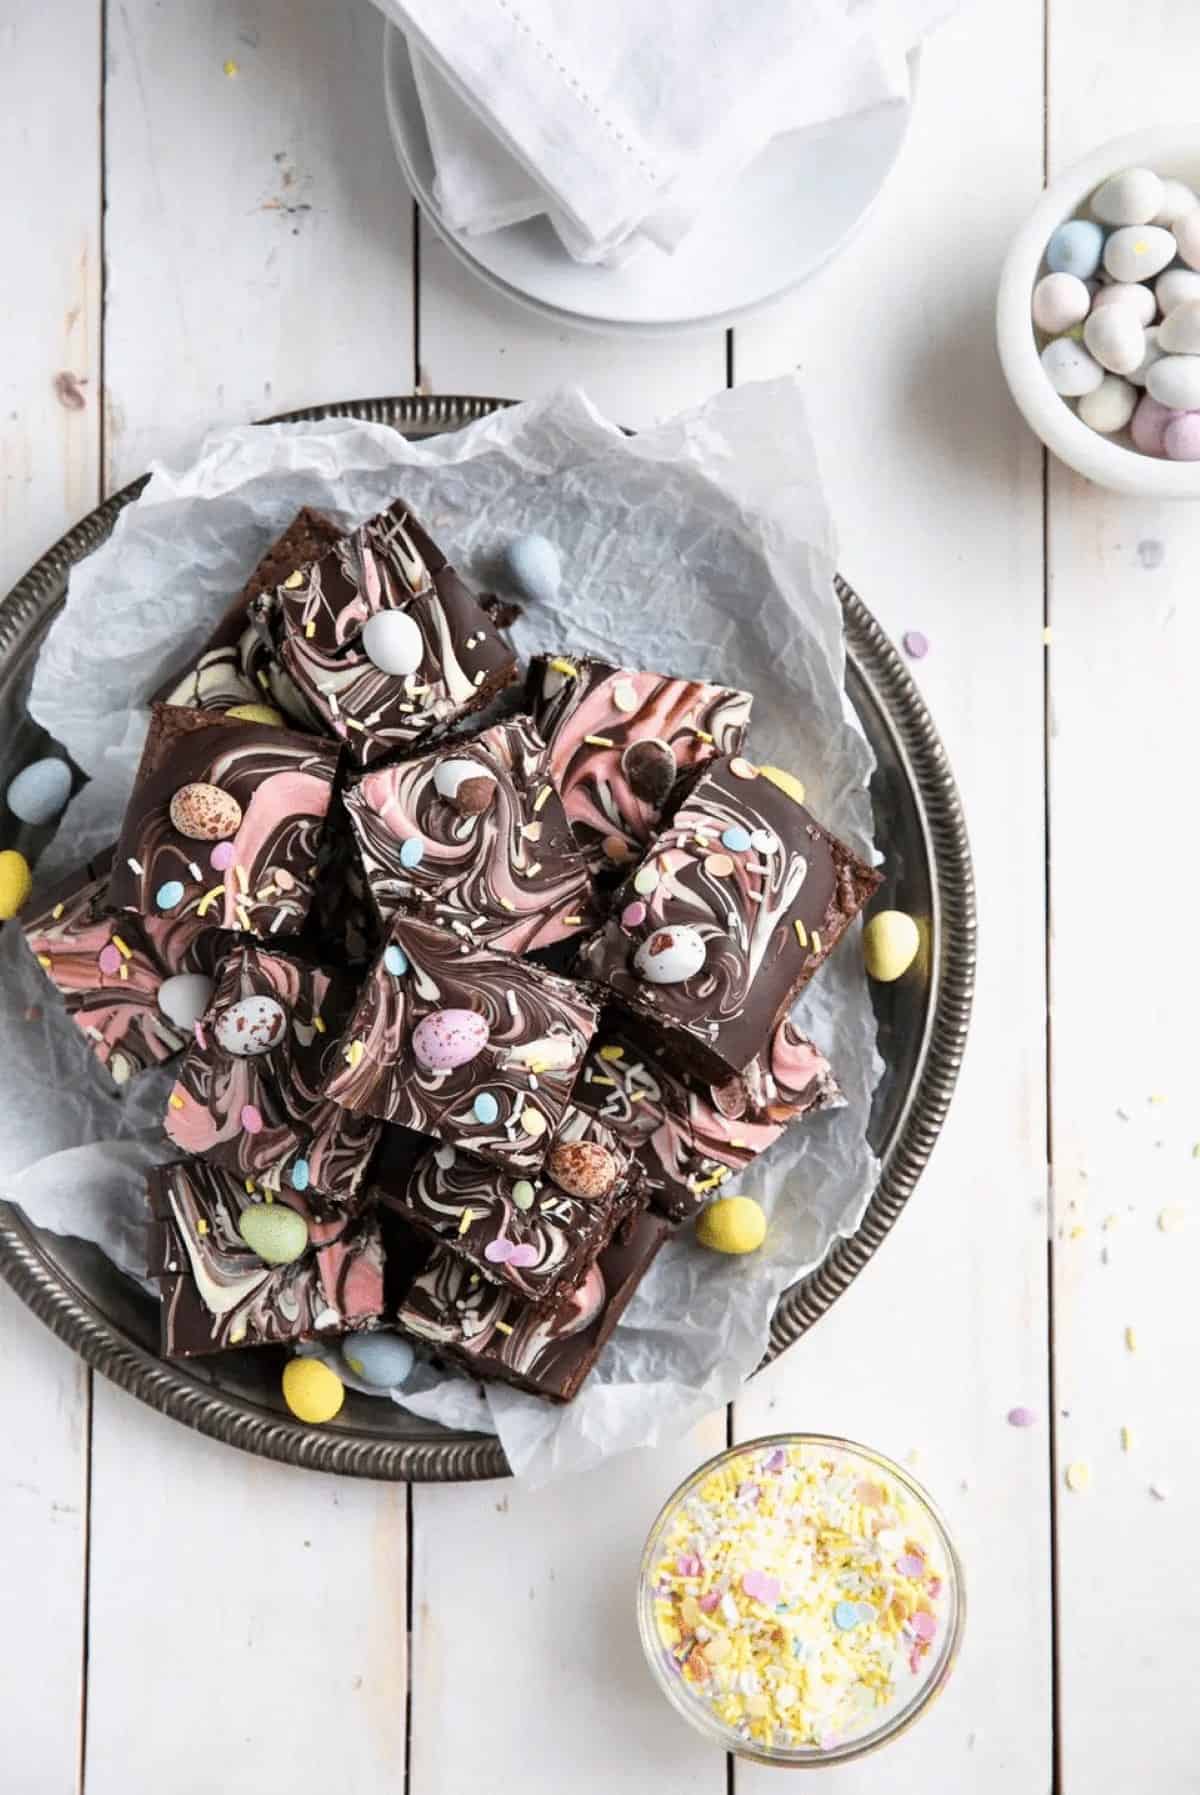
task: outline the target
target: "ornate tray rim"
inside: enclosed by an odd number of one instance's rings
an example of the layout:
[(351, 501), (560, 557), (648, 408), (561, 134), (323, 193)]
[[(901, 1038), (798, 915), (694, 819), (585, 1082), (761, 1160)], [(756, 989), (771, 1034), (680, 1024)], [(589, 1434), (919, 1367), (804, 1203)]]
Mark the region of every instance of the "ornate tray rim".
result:
[[(950, 1104), (964, 1052), (974, 985), (977, 928), (974, 879), (964, 813), (946, 754), (929, 713), (895, 648), (852, 588), (837, 575), (834, 584), (843, 607), (848, 657), (873, 697), (916, 802), (930, 866), (937, 959), (931, 967), (931, 999), (915, 1077), (882, 1163), (880, 1181), (854, 1234), (837, 1239), (820, 1265), (782, 1295), (773, 1320), (764, 1365), (786, 1350), (826, 1312), (867, 1264), (903, 1210), (925, 1168)], [(393, 1481), (462, 1481), (510, 1475), (502, 1449), (493, 1437), (457, 1435), (388, 1440), (311, 1428), (197, 1384), (123, 1335), (47, 1256), (17, 1208), (0, 1202), (0, 1274), (36, 1316), (92, 1366), (150, 1406), (229, 1445), (297, 1466)], [(63, 587), (70, 569), (107, 538), (119, 514), (143, 489), (145, 477), (116, 492), (63, 536), (0, 602), (0, 658), (6, 657)], [(514, 402), (501, 398), (411, 396), (336, 402), (283, 414), (269, 422), (351, 417), (422, 435), (459, 428)]]

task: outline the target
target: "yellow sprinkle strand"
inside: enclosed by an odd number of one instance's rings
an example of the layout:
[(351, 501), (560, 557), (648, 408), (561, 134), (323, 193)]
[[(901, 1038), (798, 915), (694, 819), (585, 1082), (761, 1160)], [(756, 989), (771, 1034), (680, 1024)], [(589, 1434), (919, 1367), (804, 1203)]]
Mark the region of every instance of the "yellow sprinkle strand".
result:
[(585, 744), (605, 748), (612, 748), (615, 744), (613, 739), (608, 737), (596, 734), (588, 734), (583, 737)]
[(535, 813), (540, 812), (552, 795), (552, 789), (549, 785), (545, 785), (539, 791), (533, 803), (533, 809)]
[[(60, 919), (64, 913), (65, 906), (61, 902), (54, 905), (51, 915), (54, 920)], [(1200, 1144), (1196, 1150), (1198, 1156), (1200, 1156)]]
[(1133, 1434), (1131, 1428), (1127, 1426), (1122, 1426), (1120, 1430), (1120, 1438), (1121, 1448), (1123, 1452), (1127, 1453), (1131, 1451), (1133, 1446)]
[(504, 1333), (506, 1335), (511, 1335), (513, 1331), (512, 1326), (502, 1321), (497, 1321), (495, 1324), (497, 1331)]
[(184, 1098), (177, 1093), (172, 1093), (169, 1098), (169, 1106), (176, 1110), (182, 1110), (185, 1106)]
[(125, 960), (132, 959), (132, 951), (123, 939), (114, 933), (111, 938), (112, 943)]
[(51, 957), (43, 953), (38, 953), (37, 958), (38, 962), (41, 967), (46, 970), (50, 970), (52, 966), (52, 962)]
[(1127, 1350), (1132, 1353), (1138, 1351), (1138, 1341), (1135, 1329), (1131, 1324), (1124, 1329), (1124, 1343)]
[(247, 1329), (245, 1325), (239, 1325), (230, 1332), (229, 1339), (229, 1343), (232, 1347), (240, 1344), (247, 1338)]
[(223, 72), (226, 77), (231, 79), (237, 77), (240, 71), (238, 63), (232, 59), (227, 59), (223, 65)]
[(285, 590), (295, 590), (300, 588), (304, 582), (304, 574), (300, 571), (295, 571), (287, 577), (283, 584)]
[(203, 1218), (199, 1218), (196, 1223), (196, 1234), (201, 1237), (206, 1236), (209, 1231), (208, 1222)]
[(365, 1052), (363, 1040), (354, 1038), (346, 1047), (344, 1056), (351, 1070), (355, 1069), (361, 1061)]
[(805, 926), (801, 920), (796, 918), (793, 925), (799, 943), (802, 948), (807, 949), (809, 945), (808, 936)]
[(568, 678), (579, 678), (578, 668), (571, 662), (561, 657), (554, 657), (548, 663), (551, 669)]
[(759, 776), (764, 778), (799, 805), (803, 804), (805, 796), (805, 786), (796, 776), (785, 770), (771, 765), (760, 765), (758, 769)]
[(313, 1016), (312, 1021), (312, 1026), (317, 1033), (322, 1034), (327, 1032), (326, 1025), (322, 1017), (318, 1014)]
[(466, 1207), (462, 1214), (458, 1231), (459, 1237), (463, 1237), (469, 1229), (474, 1219), (474, 1212), (470, 1207)]
[(601, 1060), (608, 1062), (619, 1062), (624, 1056), (624, 1049), (618, 1045), (604, 1045), (599, 1050), (599, 1056)]
[(304, 627), (304, 632), (306, 639), (311, 639), (315, 636), (316, 628), (315, 621), (309, 620)]
[(225, 890), (223, 883), (212, 888), (204, 894), (197, 905), (197, 916), (203, 916), (215, 901), (223, 897)]
[(1080, 1493), (1086, 1490), (1091, 1482), (1091, 1473), (1090, 1468), (1086, 1463), (1079, 1461), (1068, 1465), (1065, 1474), (1065, 1481), (1068, 1488), (1073, 1492)]
[(815, 954), (819, 954), (823, 951), (820, 933), (813, 929), (811, 938), (812, 950)]
[(713, 744), (715, 738), (710, 732), (697, 728), (693, 731), (698, 739), (707, 744)]

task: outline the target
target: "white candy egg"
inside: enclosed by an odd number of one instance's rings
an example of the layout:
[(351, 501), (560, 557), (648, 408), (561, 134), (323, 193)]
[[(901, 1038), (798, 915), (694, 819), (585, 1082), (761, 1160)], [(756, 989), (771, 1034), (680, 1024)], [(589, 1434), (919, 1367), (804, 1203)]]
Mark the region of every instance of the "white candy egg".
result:
[(1155, 283), (1154, 290), (1158, 305), (1164, 317), (1181, 304), (1200, 299), (1200, 273), (1186, 268), (1172, 268), (1160, 275)]
[(1189, 300), (1175, 307), (1164, 320), (1159, 328), (1158, 340), (1164, 354), (1195, 354), (1200, 352), (1200, 300)]
[(1086, 317), (1091, 303), (1088, 286), (1075, 275), (1067, 273), (1050, 273), (1039, 280), (1034, 289), (1032, 299), (1032, 318), (1037, 328), (1052, 336), (1058, 335), (1070, 329)]
[(1128, 372), (1125, 378), (1137, 387), (1144, 387), (1148, 370), (1164, 355), (1159, 340), (1160, 326), (1152, 326), (1144, 332), (1144, 352), (1142, 360), (1137, 368)]
[(1091, 302), (1092, 313), (1116, 305), (1130, 310), (1144, 328), (1153, 322), (1157, 310), (1155, 294), (1149, 287), (1138, 283), (1115, 283), (1099, 289)]
[(32, 825), (43, 825), (54, 819), (64, 808), (69, 798), (72, 779), (70, 767), (58, 758), (45, 758), (30, 764), (14, 777), (7, 790), (7, 807), (19, 820)]
[(1197, 194), (1182, 181), (1168, 178), (1162, 181), (1162, 196), (1152, 223), (1172, 229), (1180, 218), (1200, 204)]
[(286, 1011), (279, 1002), (267, 996), (255, 995), (237, 1001), (220, 1012), (214, 1022), (214, 1031), (219, 1047), (236, 1057), (252, 1057), (269, 1051), (283, 1039), (287, 1025)]
[(212, 979), (200, 974), (179, 974), (164, 980), (158, 991), (158, 1007), (167, 1019), (185, 1032), (190, 1031), (206, 1010), (211, 999), (214, 983)]
[(1200, 355), (1165, 355), (1148, 370), (1145, 383), (1147, 392), (1161, 404), (1173, 410), (1192, 410), (1200, 408)]
[(1163, 182), (1157, 174), (1147, 168), (1133, 168), (1112, 176), (1097, 189), (1091, 200), (1091, 209), (1094, 216), (1107, 225), (1132, 226), (1151, 223), (1163, 203)]
[(1053, 389), (1064, 397), (1080, 396), (1097, 388), (1104, 377), (1104, 370), (1082, 345), (1067, 337), (1061, 337), (1046, 345), (1040, 357), (1042, 366)]
[(670, 926), (656, 929), (639, 947), (634, 958), (635, 969), (642, 978), (653, 984), (673, 984), (685, 982), (703, 967), (706, 957), (706, 946), (703, 938), (696, 929), (686, 926)]
[(1123, 375), (1140, 366), (1145, 350), (1143, 328), (1129, 305), (1109, 305), (1090, 314), (1084, 328), (1084, 345), (1094, 358), (1109, 372)]
[(1105, 245), (1103, 256), (1104, 267), (1115, 280), (1133, 282), (1151, 279), (1169, 265), (1176, 255), (1176, 237), (1169, 231), (1154, 225), (1144, 224), (1119, 228), (1110, 235)]
[(1185, 263), (1193, 270), (1200, 270), (1200, 206), (1197, 206), (1177, 219), (1174, 229), (1174, 239), (1177, 244), (1179, 254)]
[(549, 540), (540, 534), (530, 533), (511, 539), (504, 552), (504, 566), (511, 582), (535, 602), (551, 605), (557, 597), (561, 582), (561, 564), (557, 550)]
[(1081, 397), (1078, 404), (1078, 416), (1093, 430), (1104, 435), (1113, 434), (1126, 426), (1132, 417), (1138, 397), (1137, 389), (1127, 381), (1109, 373), (1094, 391)]
[(374, 614), (365, 622), (361, 634), (362, 648), (373, 665), (385, 674), (402, 677), (418, 672), (424, 657), (424, 644), (419, 627), (408, 613), (398, 610), (386, 610)]

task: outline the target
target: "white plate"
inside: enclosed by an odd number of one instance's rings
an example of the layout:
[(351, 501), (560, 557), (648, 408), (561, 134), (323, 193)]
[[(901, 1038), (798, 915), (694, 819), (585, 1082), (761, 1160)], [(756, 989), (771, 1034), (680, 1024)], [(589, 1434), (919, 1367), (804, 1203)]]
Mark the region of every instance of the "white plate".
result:
[[(402, 170), (429, 223), (464, 264), (494, 289), (548, 317), (604, 332), (655, 335), (684, 328), (715, 327), (740, 319), (783, 296), (831, 258), (861, 224), (899, 155), (912, 107), (896, 104), (772, 142), (708, 215), (703, 214), (678, 250), (669, 256), (651, 245), (619, 269), (573, 263), (544, 217), (472, 238), (451, 230), (441, 217), (433, 194), (434, 167), (405, 38), (389, 23), (385, 39), (385, 87), (392, 138)], [(916, 54), (909, 71), (915, 93)]]

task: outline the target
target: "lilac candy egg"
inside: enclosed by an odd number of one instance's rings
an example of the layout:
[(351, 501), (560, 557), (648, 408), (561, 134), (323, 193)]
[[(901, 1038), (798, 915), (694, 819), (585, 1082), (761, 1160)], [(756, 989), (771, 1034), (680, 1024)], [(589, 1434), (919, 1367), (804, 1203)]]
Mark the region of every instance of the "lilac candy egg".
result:
[(1141, 398), (1133, 415), (1130, 428), (1135, 447), (1143, 454), (1161, 456), (1165, 454), (1164, 433), (1167, 425), (1175, 414), (1148, 394)]
[(488, 1043), (489, 1029), (486, 1019), (474, 1011), (462, 1009), (447, 1009), (434, 1012), (420, 1020), (413, 1033), (412, 1049), (417, 1060), (431, 1071), (449, 1071), (469, 1063), (481, 1053)]
[(1163, 431), (1163, 447), (1168, 458), (1177, 461), (1200, 461), (1200, 413), (1185, 412), (1171, 416)]

